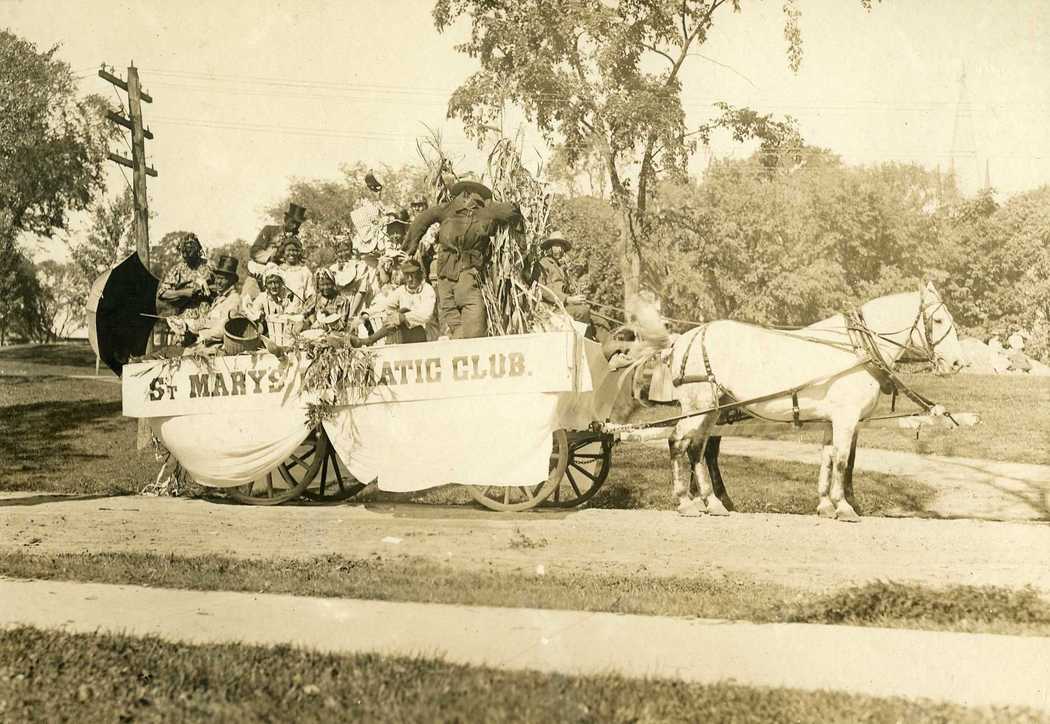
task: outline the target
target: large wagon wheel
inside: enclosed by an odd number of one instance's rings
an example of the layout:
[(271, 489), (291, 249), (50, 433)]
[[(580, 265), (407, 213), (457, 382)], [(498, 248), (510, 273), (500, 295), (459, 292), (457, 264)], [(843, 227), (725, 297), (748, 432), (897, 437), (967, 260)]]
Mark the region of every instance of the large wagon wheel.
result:
[(253, 505), (276, 505), (299, 498), (317, 475), (330, 447), (325, 434), (314, 431), (277, 469), (279, 476), (269, 473), (265, 477), (243, 486), (227, 489), (227, 495), (238, 502)]
[(535, 507), (547, 499), (558, 485), (564, 475), (570, 458), (568, 437), (565, 430), (556, 430), (553, 435), (553, 444), (551, 456), (550, 473), (547, 479), (538, 484), (529, 486), (466, 486), (475, 501), (490, 509), (505, 512), (514, 512), (527, 510)]
[(357, 480), (341, 462), (323, 429), (318, 432), (319, 437), (323, 439), (322, 462), (318, 477), (309, 484), (303, 491), (302, 496), (309, 501), (319, 503), (335, 503), (344, 501), (352, 497), (364, 489), (368, 485)]
[(543, 502), (544, 506), (564, 508), (579, 506), (591, 499), (603, 485), (611, 469), (613, 441), (611, 436), (587, 431), (573, 431), (568, 434), (569, 456), (565, 474), (548, 498)]

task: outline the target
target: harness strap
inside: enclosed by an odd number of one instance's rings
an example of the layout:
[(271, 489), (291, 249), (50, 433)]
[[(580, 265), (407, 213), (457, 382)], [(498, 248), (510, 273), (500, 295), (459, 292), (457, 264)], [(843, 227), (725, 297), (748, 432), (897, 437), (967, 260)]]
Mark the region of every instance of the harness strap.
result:
[(791, 395), (792, 401), (792, 413), (793, 421), (792, 423), (795, 428), (801, 428), (800, 417), (800, 411), (797, 391), (793, 391)]
[[(707, 325), (703, 324), (691, 331), (684, 350), (678, 375), (672, 378), (672, 386), (677, 387), (683, 384), (705, 382), (711, 381), (710, 365), (705, 347), (703, 343)], [(705, 371), (705, 375), (686, 375), (687, 366), (693, 345), (699, 336), (702, 351)]]

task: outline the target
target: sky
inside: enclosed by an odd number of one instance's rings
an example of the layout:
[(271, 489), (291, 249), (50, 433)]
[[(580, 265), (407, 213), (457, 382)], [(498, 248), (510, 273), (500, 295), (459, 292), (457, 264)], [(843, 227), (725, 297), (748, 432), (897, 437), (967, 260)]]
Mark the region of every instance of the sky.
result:
[[(146, 122), (157, 138), (146, 143), (149, 162), (160, 174), (149, 180), (152, 239), (172, 230), (195, 230), (207, 246), (254, 236), (265, 221), (265, 209), (279, 201), (293, 178), (336, 178), (342, 164), (360, 162), (379, 168), (417, 162), (416, 140), (429, 127), (439, 129), (458, 170), (482, 171), (483, 156), (446, 115), (447, 96), (477, 65), (454, 47), (468, 32), (463, 24), (442, 35), (433, 28), (431, 0), (295, 0), (164, 0), (0, 0), (0, 24), (43, 48), (55, 45), (81, 78), (81, 91), (100, 93), (118, 102), (113, 87), (96, 76), (100, 62), (115, 66), (121, 78), (133, 60), (154, 102), (143, 106)], [(953, 156), (965, 191), (982, 186), (986, 167), (1000, 198), (1050, 183), (1050, 42), (1050, 0), (1013, 0), (1003, 3), (969, 0), (885, 1), (866, 13), (858, 0), (801, 0), (804, 63), (796, 75), (787, 65), (781, 0), (744, 0), (742, 12), (718, 17), (708, 40), (683, 66), (684, 103), (691, 126), (711, 118), (712, 103), (719, 100), (797, 119), (806, 142), (833, 150), (850, 163), (913, 162), (948, 171)], [(710, 158), (745, 157), (751, 149), (717, 137), (709, 150), (698, 151), (691, 168), (700, 173)], [(36, 242), (36, 255), (63, 258), (63, 242)], [(526, 147), (545, 154), (542, 137), (526, 127)], [(118, 193), (127, 181), (111, 163), (110, 193)], [(112, 150), (131, 155), (119, 141)]]

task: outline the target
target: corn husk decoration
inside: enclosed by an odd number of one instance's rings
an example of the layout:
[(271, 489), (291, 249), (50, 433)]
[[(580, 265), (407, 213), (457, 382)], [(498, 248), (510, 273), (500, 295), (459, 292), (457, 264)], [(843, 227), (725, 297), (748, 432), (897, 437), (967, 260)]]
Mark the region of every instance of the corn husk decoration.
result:
[(542, 165), (538, 166), (535, 176), (529, 172), (522, 161), (523, 134), (519, 133), (516, 139), (503, 138), (496, 143), (488, 157), (487, 178), (496, 200), (517, 203), (524, 219), (524, 232), (502, 226), (492, 238), (490, 262), (482, 289), (488, 315), (489, 335), (521, 334), (532, 331), (546, 310), (540, 303), (540, 293), (533, 279), (540, 255), (540, 243), (549, 230), (552, 195), (546, 184), (538, 180), (542, 173)]

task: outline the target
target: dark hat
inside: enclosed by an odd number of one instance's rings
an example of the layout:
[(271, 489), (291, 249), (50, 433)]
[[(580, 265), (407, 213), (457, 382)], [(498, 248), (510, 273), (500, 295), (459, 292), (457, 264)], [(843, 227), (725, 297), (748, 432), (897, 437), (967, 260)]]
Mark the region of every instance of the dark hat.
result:
[(198, 248), (203, 249), (202, 245), (199, 239), (195, 234), (191, 232), (186, 234), (179, 240), (178, 245), (180, 247), (187, 243), (195, 244)]
[(410, 258), (400, 264), (400, 271), (405, 274), (423, 271), (422, 268), (417, 260)]
[(301, 224), (306, 219), (306, 208), (290, 202), (288, 210), (284, 213), (285, 219), (295, 220)]
[(376, 192), (381, 191), (384, 186), (371, 170), (365, 175), (365, 184), (371, 191)]
[(546, 250), (555, 245), (561, 245), (567, 251), (572, 248), (572, 243), (565, 237), (561, 231), (557, 230), (551, 232), (549, 236), (540, 243), (541, 249)]
[(486, 186), (475, 181), (465, 180), (455, 182), (449, 190), (449, 194), (450, 198), (454, 198), (464, 193), (472, 193), (477, 194), (487, 201), (493, 199), (493, 192)]
[(212, 273), (217, 274), (221, 274), (233, 277), (236, 281), (238, 274), (237, 270), (238, 266), (238, 259), (234, 257), (225, 255), (219, 255), (216, 259), (210, 266)]
[(396, 211), (388, 212), (387, 217), (387, 225), (397, 224), (404, 225), (408, 225), (410, 220), (410, 216), (407, 210), (402, 208)]

